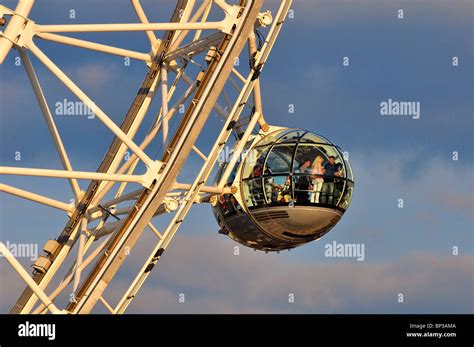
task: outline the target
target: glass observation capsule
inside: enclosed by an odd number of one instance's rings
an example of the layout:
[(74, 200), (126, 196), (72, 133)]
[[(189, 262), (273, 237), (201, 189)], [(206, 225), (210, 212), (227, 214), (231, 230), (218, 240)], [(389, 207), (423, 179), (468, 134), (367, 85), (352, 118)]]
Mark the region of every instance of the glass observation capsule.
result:
[[(232, 187), (233, 194), (224, 194), (214, 201), (213, 210), (220, 227), (220, 233), (225, 234), (245, 246), (264, 251), (278, 251), (293, 248), (320, 238), (333, 228), (348, 208), (353, 193), (354, 181), (350, 165), (340, 149), (322, 136), (303, 130), (281, 128), (264, 137), (259, 136), (248, 142), (245, 154), (226, 180), (226, 187)], [(228, 162), (223, 162), (220, 166), (215, 182), (222, 181)]]

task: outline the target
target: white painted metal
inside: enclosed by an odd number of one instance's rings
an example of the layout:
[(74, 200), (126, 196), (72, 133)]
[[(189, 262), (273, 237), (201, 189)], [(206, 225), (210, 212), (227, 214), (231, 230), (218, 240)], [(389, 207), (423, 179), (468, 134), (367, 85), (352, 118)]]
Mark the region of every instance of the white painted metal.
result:
[[(72, 272), (76, 270), (76, 263), (70, 270), (67, 275), (61, 282), (58, 286), (49, 296), (50, 300), (56, 299), (63, 291), (70, 284), (74, 277), (74, 272)], [(82, 263), (79, 267), (82, 272), (100, 253), (104, 248), (109, 240), (107, 237), (100, 245), (96, 247), (93, 252), (89, 255), (87, 257)], [(45, 307), (46, 308), (44, 304), (40, 304), (36, 309), (31, 312), (34, 314), (46, 313)], [(96, 239), (92, 237), (87, 240), (86, 246), (85, 244), (84, 248), (84, 252), (87, 252), (88, 249)]]
[(79, 286), (81, 278), (81, 266), (83, 262), (84, 249), (86, 240), (87, 226), (87, 219), (85, 218), (84, 217), (81, 223), (81, 229), (79, 237), (79, 243), (77, 251), (77, 256), (75, 266), (76, 268), (74, 274), (73, 292), (74, 294)]
[(106, 126), (129, 148), (146, 164), (148, 168), (157, 168), (153, 161), (131, 140), (129, 136), (122, 131), (83, 91), (58, 67), (34, 44), (31, 42), (28, 46), (28, 48), (52, 73), (75, 95), (81, 100), (102, 123)]
[(145, 182), (145, 176), (131, 175), (107, 174), (103, 173), (91, 172), (67, 171), (29, 168), (9, 167), (0, 167), (0, 174), (7, 175), (32, 176), (40, 177), (61, 178), (73, 178), (77, 179), (98, 180), (107, 181), (128, 182), (141, 183)]
[(31, 9), (34, 4), (34, 0), (20, 0), (16, 8), (13, 12), (14, 13), (7, 26), (5, 30), (0, 37), (0, 64), (2, 64), (8, 53), (13, 46), (16, 42), (17, 37), (18, 33), (22, 28), (25, 23), (25, 18), (28, 17), (29, 13)]
[[(143, 24), (149, 24), (148, 18), (147, 17), (141, 5), (139, 0), (131, 0), (132, 5), (138, 17)], [(146, 32), (146, 36), (147, 35), (152, 47), (152, 49), (156, 49), (159, 44), (158, 40), (153, 31), (149, 30), (147, 31)]]
[[(169, 225), (162, 238), (154, 248), (150, 254), (147, 260), (137, 274), (134, 280), (128, 289), (124, 294), (114, 310), (114, 313), (124, 313), (126, 309), (130, 304), (137, 294), (139, 290), (150, 274), (151, 270), (159, 260), (163, 252), (166, 248), (189, 210), (195, 199), (195, 193), (193, 196), (193, 189), (190, 189), (184, 201), (187, 202), (182, 205), (180, 209)], [(192, 188), (198, 186), (199, 182), (206, 181), (222, 147), (231, 132), (226, 130), (229, 123), (238, 118), (243, 107), (244, 100), (247, 100), (255, 83), (251, 75), (246, 80), (246, 84), (235, 104), (235, 106), (221, 132), (205, 164), (202, 168), (194, 183)], [(258, 63), (266, 60), (271, 50), (291, 4), (291, 0), (282, 3), (277, 16), (278, 20), (272, 28), (269, 41), (262, 49), (262, 54), (256, 60)], [(242, 145), (246, 143), (260, 115), (255, 113), (247, 132), (237, 146), (237, 151)], [(232, 165), (227, 165), (232, 169)], [(219, 187), (223, 187), (220, 183)]]
[[(85, 284), (82, 293), (82, 299), (77, 304), (73, 303), (68, 306), (68, 310), (79, 313), (85, 313), (89, 312), (103, 292), (124, 260), (122, 253), (124, 247), (131, 248), (156, 208), (162, 201), (183, 165), (191, 150), (195, 140), (199, 134), (204, 123), (217, 98), (218, 93), (212, 94), (215, 85), (223, 85), (231, 70), (236, 54), (240, 54), (241, 49), (249, 34), (257, 15), (255, 11), (260, 8), (262, 0), (255, 0), (246, 5), (242, 18), (235, 31), (246, 33), (242, 35), (235, 35), (230, 39), (229, 47), (238, 51), (225, 50), (220, 60), (215, 62), (216, 67), (207, 83), (201, 86), (197, 93), (202, 96), (196, 102), (194, 107), (188, 110), (188, 114), (185, 116), (186, 122), (180, 133), (175, 136), (168, 147), (172, 149), (163, 159), (166, 164), (161, 176), (157, 179), (156, 185), (151, 193), (144, 195), (145, 201), (141, 202), (140, 206), (148, 206), (152, 209), (142, 209), (129, 219), (127, 228), (116, 232), (116, 242), (113, 248), (108, 250), (107, 256), (99, 260), (90, 281)], [(195, 182), (188, 194), (196, 194), (195, 189), (201, 187), (203, 182)], [(165, 245), (172, 239), (165, 237)], [(172, 238), (177, 229), (171, 234)]]
[[(167, 115), (169, 111), (168, 104), (168, 77), (166, 65), (164, 64), (161, 70), (161, 82), (162, 104), (162, 113), (163, 115)], [(166, 116), (162, 118), (162, 124), (163, 144), (165, 145), (168, 139), (169, 126), (167, 117)]]
[[(77, 237), (79, 215), (85, 212), (77, 212), (71, 216), (71, 220), (63, 231), (60, 236), (64, 241), (63, 245), (59, 253), (54, 256), (53, 263), (45, 275), (35, 275), (35, 279), (39, 284), (43, 288), (47, 286), (67, 256)], [(156, 76), (150, 86), (149, 91), (143, 99), (138, 94), (134, 106), (139, 102), (138, 109), (134, 110), (131, 108), (127, 116), (131, 115), (134, 118), (127, 130), (127, 135), (133, 138), (150, 105), (155, 93), (155, 86), (160, 76)], [(26, 289), (12, 310), (15, 313), (29, 313), (37, 299), (28, 289)], [(109, 163), (105, 161), (101, 164), (100, 170), (104, 170), (108, 173), (114, 173), (120, 163), (127, 148), (121, 143), (119, 149), (115, 151), (115, 155)], [(105, 182), (100, 180), (97, 187), (93, 180), (86, 194), (81, 200), (87, 199), (91, 196), (92, 200), (86, 200), (90, 204), (95, 205), (99, 200), (94, 197), (95, 191), (103, 191)], [(151, 76), (152, 72), (148, 74)]]
[(48, 33), (38, 33), (37, 36), (42, 39), (53, 42), (60, 43), (77, 47), (110, 54), (119, 56), (126, 57), (151, 63), (152, 58), (150, 54), (142, 53), (130, 50), (124, 49), (102, 44), (92, 42), (60, 35)]
[(40, 299), (48, 310), (55, 314), (65, 313), (58, 309), (54, 304), (43, 291), (30, 276), (30, 275), (16, 259), (10, 252), (6, 246), (0, 241), (0, 253), (7, 261), (20, 276), (25, 282), (34, 292), (36, 296)]
[[(68, 304), (67, 313), (89, 313), (99, 300), (111, 313), (123, 313), (131, 302), (174, 236), (194, 203), (209, 202), (212, 196), (231, 193), (231, 188), (205, 186), (217, 160), (250, 96), (253, 95), (254, 112), (243, 135), (234, 147), (234, 153), (240, 153), (257, 124), (265, 130), (259, 81), (257, 77), (266, 61), (287, 14), (291, 0), (283, 0), (263, 46), (258, 50), (253, 32), (254, 26), (270, 25), (271, 15), (259, 11), (264, 0), (242, 0), (242, 6), (230, 5), (224, 0), (203, 0), (194, 12), (195, 0), (179, 0), (171, 23), (150, 23), (138, 0), (130, 1), (141, 23), (127, 24), (36, 25), (27, 18), (33, 1), (21, 0), (14, 12), (0, 6), (1, 12), (12, 16), (0, 40), (0, 64), (12, 46), (18, 48), (50, 132), (65, 170), (55, 170), (1, 167), (0, 174), (61, 178), (69, 179), (78, 202), (75, 207), (43, 196), (5, 185), (0, 185), (1, 191), (66, 211), (70, 217), (67, 227), (60, 236), (61, 246), (53, 258), (51, 267), (44, 275), (25, 278), (31, 292), (25, 291), (12, 312), (29, 313), (61, 312), (51, 302), (71, 284), (77, 301)], [(150, 69), (145, 97), (136, 102), (128, 125), (119, 127), (56, 65), (32, 42), (35, 37), (50, 41), (114, 55), (125, 56), (146, 62)], [(90, 107), (100, 121), (116, 135), (116, 148), (109, 159), (106, 158), (97, 172), (74, 171), (55, 125), (34, 70), (26, 51), (31, 51), (53, 74), (83, 102)], [(121, 253), (125, 247), (133, 247), (145, 228), (149, 228), (159, 239), (137, 276), (115, 307), (103, 298), (107, 287), (124, 260)], [(144, 31), (153, 49), (147, 54), (55, 34), (57, 32), (101, 32)], [(161, 131), (164, 142), (168, 144), (169, 121), (177, 115), (178, 107), (193, 97), (190, 108), (171, 137), (165, 156), (160, 161), (154, 160), (145, 151)], [(205, 154), (197, 148), (195, 141), (200, 136), (212, 108), (223, 118), (222, 129), (217, 135), (211, 151)], [(218, 46), (222, 42), (226, 42), (201, 77), (193, 78), (185, 72), (188, 64), (194, 64), (193, 56), (206, 53), (211, 46)], [(158, 83), (162, 94), (160, 111), (144, 139), (140, 143), (135, 137), (155, 95)], [(176, 179), (192, 150), (204, 161), (190, 184), (178, 183)], [(74, 263), (66, 276), (48, 297), (44, 291), (79, 239)], [(246, 76), (233, 67), (233, 62), (247, 41), (256, 68)], [(238, 96), (233, 105), (227, 93), (223, 93), (229, 112), (217, 103), (217, 99), (228, 80), (238, 92)], [(163, 213), (175, 213), (167, 228), (161, 234), (152, 223), (152, 218)], [(226, 17), (221, 22), (211, 22), (207, 20), (213, 5), (222, 10)], [(168, 106), (181, 80), (188, 86), (172, 107)], [(110, 235), (90, 255), (86, 255), (93, 242), (105, 235)], [(81, 193), (77, 179), (91, 180), (88, 191)], [(133, 174), (140, 160), (148, 171), (142, 175)], [(180, 47), (185, 38), (191, 31), (195, 31), (192, 42)], [(143, 185), (140, 189), (125, 193), (128, 184)], [(121, 182), (114, 195), (103, 201), (117, 182)], [(106, 221), (110, 214), (124, 217), (119, 221)], [(87, 224), (101, 218), (95, 229), (89, 230)], [(234, 74), (243, 83), (239, 87), (228, 74)], [(201, 39), (202, 30), (218, 32)], [(122, 164), (126, 149), (132, 152), (129, 160)], [(166, 31), (162, 40), (158, 39), (153, 31)], [(95, 261), (90, 273), (84, 277), (84, 269)], [(15, 269), (23, 278), (27, 271), (14, 265)], [(168, 83), (169, 73), (177, 74), (173, 84)], [(133, 207), (120, 207), (124, 202), (133, 202)], [(232, 161), (227, 170), (229, 175), (236, 162)], [(33, 308), (39, 296), (41, 303)], [(181, 66), (177, 59), (183, 60), (185, 65)]]
[(69, 204), (62, 202), (37, 194), (30, 192), (4, 184), (0, 184), (0, 191), (13, 195), (48, 206), (65, 211), (71, 213), (74, 211), (74, 207)]
[[(57, 128), (44, 95), (35, 71), (27, 53), (21, 48), (19, 52), (21, 58), (38, 102), (49, 130), (51, 136), (55, 145), (64, 169), (64, 170), (73, 171), (72, 166)], [(81, 190), (76, 179), (72, 178), (69, 181), (72, 190), (75, 196), (76, 200), (80, 200)]]
[(121, 32), (144, 31), (159, 31), (182, 30), (219, 30), (224, 31), (229, 30), (228, 21), (224, 20), (219, 22), (209, 22), (203, 23), (199, 22), (193, 23), (160, 23), (138, 24), (130, 24), (126, 23), (120, 24), (78, 24), (56, 25), (37, 25), (35, 31), (40, 33), (47, 32), (45, 33), (66, 32), (72, 33), (77, 32)]

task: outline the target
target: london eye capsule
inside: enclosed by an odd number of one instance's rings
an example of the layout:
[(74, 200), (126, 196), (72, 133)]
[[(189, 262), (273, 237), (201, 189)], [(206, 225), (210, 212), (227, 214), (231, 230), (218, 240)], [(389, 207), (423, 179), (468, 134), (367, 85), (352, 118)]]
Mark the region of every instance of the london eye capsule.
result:
[(294, 248), (320, 238), (333, 228), (348, 208), (353, 193), (354, 181), (350, 165), (342, 150), (323, 137), (304, 130), (280, 128), (265, 135), (260, 134), (248, 141), (244, 155), (228, 176), (224, 178), (229, 161), (222, 161), (215, 182), (225, 181), (225, 187), (232, 187), (232, 194), (221, 195), (213, 204), (214, 214), (219, 224), (221, 233), (246, 246), (263, 251), (277, 251)]

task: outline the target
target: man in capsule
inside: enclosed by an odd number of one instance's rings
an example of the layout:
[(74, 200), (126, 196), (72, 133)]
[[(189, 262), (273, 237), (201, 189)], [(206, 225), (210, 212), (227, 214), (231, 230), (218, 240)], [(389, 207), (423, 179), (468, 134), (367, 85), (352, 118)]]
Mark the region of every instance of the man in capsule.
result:
[(305, 158), (303, 162), (299, 167), (299, 169), (295, 172), (301, 174), (297, 176), (296, 188), (295, 195), (298, 203), (302, 203), (304, 204), (309, 203), (309, 192), (311, 183), (309, 175), (311, 174), (311, 159)]
[(335, 182), (335, 177), (340, 177), (340, 165), (335, 163), (335, 156), (330, 156), (328, 162), (325, 163), (323, 167), (324, 169), (324, 181), (321, 196), (321, 203), (326, 204), (333, 205), (333, 201)]

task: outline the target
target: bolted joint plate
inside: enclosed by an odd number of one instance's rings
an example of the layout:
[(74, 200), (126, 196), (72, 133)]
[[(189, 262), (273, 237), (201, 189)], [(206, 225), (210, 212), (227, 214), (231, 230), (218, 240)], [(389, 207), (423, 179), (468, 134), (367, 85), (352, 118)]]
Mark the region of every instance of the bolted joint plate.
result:
[(142, 176), (142, 180), (141, 185), (146, 188), (151, 188), (152, 184), (156, 180), (161, 176), (160, 172), (162, 167), (163, 167), (163, 162), (156, 160), (158, 161), (153, 161), (151, 165), (147, 168), (147, 172)]

